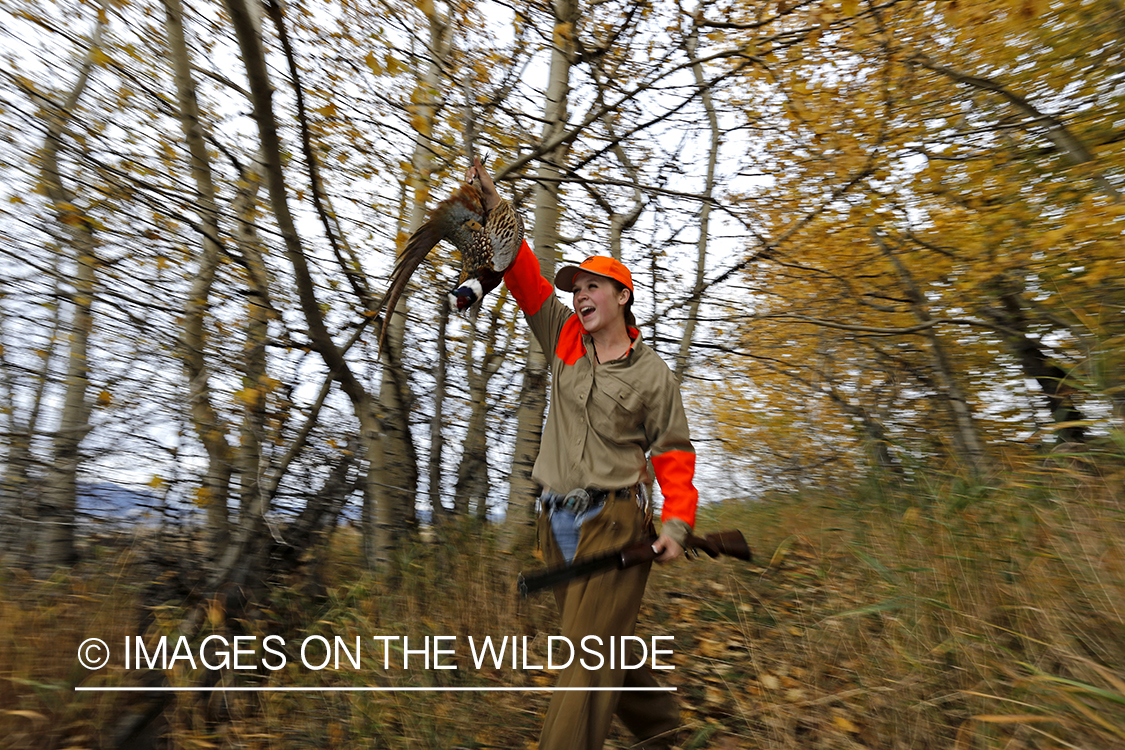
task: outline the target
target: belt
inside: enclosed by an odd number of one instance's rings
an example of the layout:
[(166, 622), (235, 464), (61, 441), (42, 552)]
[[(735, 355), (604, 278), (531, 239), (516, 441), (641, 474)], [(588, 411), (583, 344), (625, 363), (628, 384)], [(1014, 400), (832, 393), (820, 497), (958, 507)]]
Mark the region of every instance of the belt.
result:
[(543, 508), (551, 512), (561, 509), (570, 511), (576, 515), (580, 514), (603, 503), (612, 496), (630, 495), (636, 492), (636, 485), (630, 487), (613, 490), (609, 490), (593, 488), (580, 488), (572, 490), (565, 495), (549, 492), (544, 495), (542, 499)]

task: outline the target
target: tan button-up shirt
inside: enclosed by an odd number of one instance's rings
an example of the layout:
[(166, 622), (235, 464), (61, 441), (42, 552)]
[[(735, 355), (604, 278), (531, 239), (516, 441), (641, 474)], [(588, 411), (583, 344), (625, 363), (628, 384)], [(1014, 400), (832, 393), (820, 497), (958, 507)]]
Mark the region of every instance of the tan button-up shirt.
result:
[(538, 261), (525, 242), (505, 280), (524, 313), (531, 328), (551, 362), (552, 384), (550, 403), (533, 477), (546, 488), (562, 495), (576, 488), (620, 489), (647, 480), (646, 454), (650, 455), (665, 500), (662, 516), (666, 531), (680, 538), (693, 526), (698, 495), (693, 484), (695, 455), (679, 389), (672, 372), (661, 358), (641, 340), (637, 329), (629, 329), (634, 345), (622, 359), (598, 364), (590, 338), (571, 309), (557, 299), (552, 285), (541, 275)]

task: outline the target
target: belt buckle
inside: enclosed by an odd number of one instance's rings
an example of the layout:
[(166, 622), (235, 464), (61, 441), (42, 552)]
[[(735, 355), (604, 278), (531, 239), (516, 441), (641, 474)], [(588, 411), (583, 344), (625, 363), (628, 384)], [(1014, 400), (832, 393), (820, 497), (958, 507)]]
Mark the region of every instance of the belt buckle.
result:
[(562, 499), (560, 506), (578, 515), (589, 509), (593, 505), (593, 500), (589, 492), (584, 488), (579, 488), (571, 491)]

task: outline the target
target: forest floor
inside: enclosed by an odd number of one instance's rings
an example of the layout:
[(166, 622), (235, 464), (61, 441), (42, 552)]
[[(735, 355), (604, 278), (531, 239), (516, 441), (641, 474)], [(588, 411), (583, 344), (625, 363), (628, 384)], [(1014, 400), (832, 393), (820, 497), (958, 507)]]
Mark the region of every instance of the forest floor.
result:
[[(678, 744), (685, 750), (749, 748), (1125, 748), (1125, 511), (1112, 480), (1046, 481), (971, 489), (956, 483), (903, 493), (871, 491), (848, 497), (823, 495), (709, 505), (701, 512), (700, 531), (741, 528), (755, 553), (752, 563), (704, 558), (653, 568), (637, 632), (640, 637), (664, 636), (659, 681), (675, 688), (686, 729)], [(479, 532), (410, 549), (396, 585), (381, 584), (358, 571), (353, 533), (343, 529), (333, 540), (314, 596), (297, 580), (232, 620), (217, 600), (208, 605), (205, 635), (282, 636), (289, 663), (283, 668), (223, 673), (218, 685), (335, 688), (322, 692), (178, 693), (156, 726), (168, 729), (160, 748), (534, 748), (549, 694), (542, 692), (350, 692), (352, 687), (549, 687), (556, 675), (535, 667), (558, 623), (551, 595), (521, 601), (513, 595), (514, 571), (539, 565), (531, 556), (501, 556)], [(137, 601), (145, 586), (127, 552), (108, 553), (66, 577), (38, 583), (9, 572), (0, 583), (0, 746), (12, 748), (102, 748), (140, 695), (74, 692), (75, 685), (138, 685), (145, 677), (117, 666), (91, 672), (77, 666), (73, 655), (83, 638), (96, 635), (115, 645), (138, 629)], [(365, 647), (359, 665), (313, 670), (298, 665), (298, 643), (314, 635), (372, 644), (371, 636), (409, 635), (412, 650), (428, 636), (444, 635), (451, 670), (421, 669), (424, 654), (413, 651), (411, 669), (399, 669), (400, 646)], [(475, 667), (466, 640), (526, 635), (530, 666)], [(170, 601), (148, 613), (146, 635), (173, 634), (186, 612), (184, 602)], [(180, 662), (158, 678), (173, 686), (199, 686), (202, 675)], [(615, 723), (607, 748), (629, 748), (629, 734)]]

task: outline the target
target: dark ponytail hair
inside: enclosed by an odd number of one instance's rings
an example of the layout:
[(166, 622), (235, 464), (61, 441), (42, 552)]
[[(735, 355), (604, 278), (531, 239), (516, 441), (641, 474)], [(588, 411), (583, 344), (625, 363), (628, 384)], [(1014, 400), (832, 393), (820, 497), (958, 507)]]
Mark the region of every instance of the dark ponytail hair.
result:
[(634, 299), (633, 291), (616, 279), (610, 278), (610, 280), (618, 292), (625, 290), (629, 290), (629, 298), (624, 307), (624, 315), (627, 328), (637, 328), (636, 320), (632, 310)]

